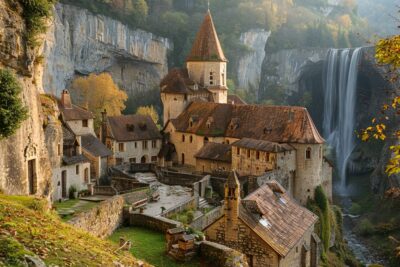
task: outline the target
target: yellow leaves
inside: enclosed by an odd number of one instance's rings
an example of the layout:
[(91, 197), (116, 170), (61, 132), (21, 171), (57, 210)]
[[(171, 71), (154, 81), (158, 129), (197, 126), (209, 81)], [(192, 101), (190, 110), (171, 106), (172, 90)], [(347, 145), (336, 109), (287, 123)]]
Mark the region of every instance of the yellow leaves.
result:
[(159, 119), (158, 113), (156, 111), (153, 106), (142, 106), (137, 109), (136, 114), (146, 115), (151, 117), (155, 124), (157, 124)]
[[(361, 135), (359, 135), (359, 136), (363, 142), (370, 141), (368, 140), (372, 137), (377, 140), (385, 140), (387, 136), (386, 136), (385, 132), (386, 128), (386, 125), (382, 123), (367, 127), (366, 129), (362, 130)], [(376, 121), (375, 117), (372, 121), (374, 124)]]
[(389, 37), (391, 38), (381, 39), (376, 45), (376, 58), (379, 63), (384, 64), (389, 64), (393, 66), (395, 68), (399, 68), (400, 66), (400, 35), (395, 35), (397, 36)]

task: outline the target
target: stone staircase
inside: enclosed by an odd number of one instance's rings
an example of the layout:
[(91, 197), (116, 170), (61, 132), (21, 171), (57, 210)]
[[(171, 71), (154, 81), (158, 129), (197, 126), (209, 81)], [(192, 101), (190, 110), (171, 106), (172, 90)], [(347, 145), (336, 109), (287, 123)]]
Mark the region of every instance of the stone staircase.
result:
[(199, 207), (197, 208), (201, 209), (204, 208), (208, 206), (208, 202), (202, 197), (200, 197), (199, 200)]

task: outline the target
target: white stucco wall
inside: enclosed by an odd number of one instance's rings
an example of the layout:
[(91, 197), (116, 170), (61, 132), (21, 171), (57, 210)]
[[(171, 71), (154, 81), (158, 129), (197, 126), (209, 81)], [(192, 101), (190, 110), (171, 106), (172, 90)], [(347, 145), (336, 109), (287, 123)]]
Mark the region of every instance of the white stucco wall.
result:
[(75, 120), (67, 121), (68, 126), (69, 126), (76, 135), (83, 135), (90, 134), (95, 135), (93, 119), (89, 119), (88, 122), (88, 127), (83, 127), (83, 121), (81, 120)]
[[(137, 163), (141, 162), (142, 157), (146, 157), (146, 163), (157, 162), (158, 158), (151, 162), (152, 157), (157, 157), (159, 152), (161, 148), (162, 143), (161, 139), (156, 139), (156, 147), (152, 148), (152, 140), (145, 140), (126, 142), (114, 142), (113, 146), (114, 156), (117, 159), (123, 159), (123, 163), (129, 163), (131, 159), (135, 158)], [(119, 143), (124, 143), (124, 151), (119, 151)], [(147, 149), (143, 149), (143, 142), (147, 141)], [(136, 142), (136, 147), (135, 145)]]

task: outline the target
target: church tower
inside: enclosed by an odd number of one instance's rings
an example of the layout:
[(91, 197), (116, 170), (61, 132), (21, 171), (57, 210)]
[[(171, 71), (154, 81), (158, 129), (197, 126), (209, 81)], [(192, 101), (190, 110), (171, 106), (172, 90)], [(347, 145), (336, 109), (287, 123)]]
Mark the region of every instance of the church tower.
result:
[(225, 241), (237, 241), (238, 235), (238, 219), (239, 215), (240, 195), (240, 184), (237, 175), (234, 170), (229, 176), (226, 184), (225, 185), (224, 197), (225, 223)]
[(190, 78), (197, 83), (206, 88), (212, 93), (213, 98), (213, 102), (220, 103), (227, 103), (227, 88), (226, 84), (227, 68), (227, 60), (222, 49), (213, 21), (210, 10), (208, 10), (196, 38), (186, 62), (188, 73)]

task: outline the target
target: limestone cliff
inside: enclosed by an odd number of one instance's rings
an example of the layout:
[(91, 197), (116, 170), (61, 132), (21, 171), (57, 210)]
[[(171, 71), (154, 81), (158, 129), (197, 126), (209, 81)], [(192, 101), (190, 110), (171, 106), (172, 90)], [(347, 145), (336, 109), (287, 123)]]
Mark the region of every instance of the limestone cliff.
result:
[(43, 86), (47, 92), (55, 93), (59, 95), (62, 90), (69, 86), (72, 79), (77, 75), (86, 75), (93, 72), (109, 72), (120, 87), (132, 97), (136, 93), (153, 89), (167, 72), (167, 54), (172, 45), (167, 39), (158, 37), (150, 33), (140, 30), (132, 30), (120, 22), (101, 15), (95, 15), (84, 9), (64, 4), (57, 4), (55, 8), (54, 21), (48, 32), (45, 42), (44, 55), (46, 62), (44, 73)]
[(250, 50), (239, 58), (237, 70), (238, 88), (247, 90), (251, 88), (257, 89), (260, 82), (261, 68), (265, 55), (265, 47), (268, 39), (271, 33), (262, 29), (256, 29), (241, 34), (240, 42)]
[(25, 38), (26, 28), (24, 19), (22, 17), (22, 9), (17, 1), (0, 0), (0, 68), (9, 68), (14, 71), (23, 89), (21, 97), (29, 112), (29, 118), (23, 122), (21, 126), (14, 135), (6, 139), (0, 141), (0, 188), (7, 194), (29, 194), (28, 169), (28, 164), (31, 164), (32, 172), (31, 174), (34, 179), (36, 194), (48, 196), (51, 190), (50, 183), (52, 173), (43, 128), (44, 115), (40, 103), (40, 94), (43, 93), (40, 85), (42, 72), (40, 64), (35, 59), (35, 55), (41, 51), (33, 50), (27, 46)]

